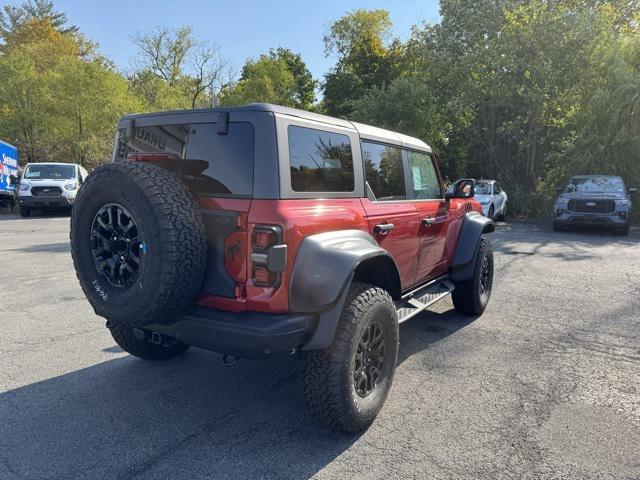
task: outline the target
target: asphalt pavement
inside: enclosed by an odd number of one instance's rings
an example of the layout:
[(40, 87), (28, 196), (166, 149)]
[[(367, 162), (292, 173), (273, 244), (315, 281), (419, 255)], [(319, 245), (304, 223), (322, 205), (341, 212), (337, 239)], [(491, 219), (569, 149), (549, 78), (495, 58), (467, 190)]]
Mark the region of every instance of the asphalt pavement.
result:
[(149, 363), (127, 355), (115, 345), (102, 320), (94, 315), (76, 280), (69, 252), (68, 216), (22, 218), (0, 214), (0, 479), (80, 478), (155, 479), (173, 478), (258, 479), (354, 478), (397, 479), (555, 478), (640, 479), (640, 230), (633, 230), (629, 238), (589, 231), (555, 233), (543, 224), (503, 223), (491, 237), (496, 253), (495, 286), (486, 314), (473, 320), (456, 314), (449, 299), (402, 325), (400, 357), (392, 391), (380, 416), (368, 431), (355, 437), (336, 434), (317, 425), (304, 410), (299, 378), (301, 362), (289, 357), (257, 362), (242, 360), (233, 368), (224, 367), (218, 354), (195, 349), (167, 363)]

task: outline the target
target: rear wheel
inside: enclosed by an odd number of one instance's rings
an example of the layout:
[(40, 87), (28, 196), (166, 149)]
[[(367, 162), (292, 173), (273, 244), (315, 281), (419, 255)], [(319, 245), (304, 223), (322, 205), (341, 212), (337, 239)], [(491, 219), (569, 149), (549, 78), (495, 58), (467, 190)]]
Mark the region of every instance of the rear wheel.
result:
[(27, 207), (22, 207), (21, 205), (20, 209), (20, 213), (22, 217), (29, 217), (31, 214), (31, 209)]
[(312, 351), (307, 354), (303, 376), (304, 392), (308, 409), (319, 420), (336, 430), (353, 433), (366, 429), (374, 420), (384, 403), (392, 384), (398, 352), (398, 325), (395, 307), (390, 296), (386, 291), (368, 284), (353, 283), (346, 299), (332, 345), (324, 350)]
[(487, 306), (491, 295), (493, 282), (494, 266), (494, 261), (492, 248), (490, 242), (485, 237), (481, 237), (477, 255), (476, 256), (473, 274), (469, 280), (455, 283), (455, 288), (452, 293), (452, 299), (454, 306), (458, 312), (469, 315), (479, 315), (483, 313)]
[(151, 332), (140, 329), (136, 329), (112, 325), (108, 325), (112, 336), (116, 342), (123, 350), (132, 355), (146, 360), (159, 361), (167, 360), (175, 357), (185, 352), (190, 346), (169, 337), (156, 334), (152, 336)]

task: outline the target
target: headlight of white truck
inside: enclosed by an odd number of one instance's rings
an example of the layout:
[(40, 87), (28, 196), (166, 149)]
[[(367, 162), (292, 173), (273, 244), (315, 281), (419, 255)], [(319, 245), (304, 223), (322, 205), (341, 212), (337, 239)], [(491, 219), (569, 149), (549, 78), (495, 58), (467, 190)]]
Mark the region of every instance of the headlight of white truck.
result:
[(69, 183), (71, 184), (67, 184), (63, 187), (67, 190), (70, 191), (76, 190), (78, 187), (77, 183)]
[(19, 187), (21, 191), (25, 191), (29, 190), (30, 186), (27, 184), (20, 184), (20, 187)]

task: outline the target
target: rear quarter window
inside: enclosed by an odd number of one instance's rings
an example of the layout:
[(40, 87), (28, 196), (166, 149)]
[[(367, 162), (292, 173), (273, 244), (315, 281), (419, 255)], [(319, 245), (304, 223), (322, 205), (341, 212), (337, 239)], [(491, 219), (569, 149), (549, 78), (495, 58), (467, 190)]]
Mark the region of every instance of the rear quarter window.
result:
[(185, 183), (196, 194), (219, 196), (251, 197), (253, 190), (254, 142), (254, 126), (247, 122), (232, 122), (229, 126), (228, 133), (224, 135), (217, 134), (217, 123), (179, 124), (136, 127), (134, 139), (126, 138), (124, 129), (118, 131), (114, 157), (115, 161), (135, 160), (138, 154), (160, 164), (167, 162), (174, 164), (178, 159)]
[(351, 142), (347, 135), (315, 129), (290, 125), (288, 129), (288, 138), (291, 184), (293, 192), (354, 192), (354, 167)]

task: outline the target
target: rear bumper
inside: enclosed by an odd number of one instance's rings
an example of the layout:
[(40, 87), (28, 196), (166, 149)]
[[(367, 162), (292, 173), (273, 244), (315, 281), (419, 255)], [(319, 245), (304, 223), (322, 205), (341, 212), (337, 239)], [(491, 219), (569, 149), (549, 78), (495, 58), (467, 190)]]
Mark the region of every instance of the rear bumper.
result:
[(62, 196), (54, 196), (50, 197), (42, 196), (20, 196), (18, 200), (19, 205), (30, 208), (41, 208), (45, 209), (66, 208), (73, 206), (75, 199), (75, 197), (70, 198)]
[(175, 323), (161, 325), (157, 324), (147, 325), (145, 329), (173, 337), (192, 346), (216, 352), (252, 359), (260, 359), (276, 354), (289, 353), (308, 341), (310, 330), (318, 322), (314, 314), (265, 314), (253, 312), (234, 313), (194, 306)]

